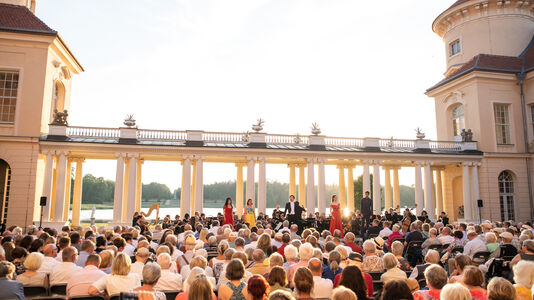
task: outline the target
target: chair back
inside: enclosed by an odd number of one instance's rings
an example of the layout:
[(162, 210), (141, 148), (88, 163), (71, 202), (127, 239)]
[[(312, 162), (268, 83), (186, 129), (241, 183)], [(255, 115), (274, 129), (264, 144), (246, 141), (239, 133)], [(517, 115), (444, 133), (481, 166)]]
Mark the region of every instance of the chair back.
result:
[(381, 281), (381, 275), (385, 272), (369, 272), (368, 274), (372, 276), (373, 281)]
[(167, 300), (174, 300), (176, 297), (180, 292), (181, 291), (163, 291), (165, 294)]
[(427, 248), (430, 250), (435, 250), (439, 252), (441, 252), (442, 246), (443, 245), (434, 244), (436, 245), (431, 245)]
[(377, 235), (379, 234), (370, 234), (368, 238), (369, 239), (373, 239), (379, 236)]
[(402, 243), (403, 245), (405, 241), (405, 239), (403, 238), (396, 238), (398, 239), (394, 239), (394, 241), (398, 241)]
[(69, 300), (105, 300), (105, 298), (101, 296), (92, 296), (88, 295), (86, 296), (82, 296), (70, 297)]
[(509, 256), (516, 256), (518, 253), (517, 248), (511, 244), (504, 244), (500, 246), (500, 257), (503, 258)]
[(452, 254), (463, 253), (464, 249), (464, 247), (462, 246), (458, 246), (454, 247), (451, 251)]
[(487, 251), (482, 251), (474, 254), (473, 259), (473, 263), (480, 264), (485, 263), (488, 259), (490, 257), (491, 253)]
[(47, 288), (42, 286), (24, 286), (24, 294), (26, 298), (30, 297), (47, 296), (48, 292)]
[(427, 286), (427, 284), (426, 279), (422, 278), (424, 279), (419, 279), (418, 282), (420, 289), (421, 289)]
[(58, 285), (54, 285), (50, 287), (50, 292), (51, 294), (66, 295), (66, 284), (60, 284)]

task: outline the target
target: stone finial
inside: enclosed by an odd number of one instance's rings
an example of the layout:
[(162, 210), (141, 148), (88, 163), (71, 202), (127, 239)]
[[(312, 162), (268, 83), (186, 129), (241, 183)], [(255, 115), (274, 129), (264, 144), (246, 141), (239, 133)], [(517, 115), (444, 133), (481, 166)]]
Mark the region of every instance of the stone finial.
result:
[(136, 126), (136, 121), (133, 114), (128, 114), (124, 120), (123, 124), (131, 128)]
[(68, 112), (69, 111), (65, 110), (62, 112), (60, 112), (56, 109), (54, 109), (54, 111), (53, 120), (51, 124), (54, 125), (68, 125), (67, 119), (68, 117)]
[(425, 134), (420, 127), (417, 127), (415, 130), (417, 140), (418, 139), (423, 139), (427, 136)]
[(315, 122), (311, 124), (311, 132), (313, 135), (317, 135), (321, 134), (321, 130), (318, 123)]
[(265, 123), (265, 122), (262, 118), (258, 118), (256, 123), (252, 125), (252, 129), (256, 132), (261, 132), (263, 130), (263, 126)]

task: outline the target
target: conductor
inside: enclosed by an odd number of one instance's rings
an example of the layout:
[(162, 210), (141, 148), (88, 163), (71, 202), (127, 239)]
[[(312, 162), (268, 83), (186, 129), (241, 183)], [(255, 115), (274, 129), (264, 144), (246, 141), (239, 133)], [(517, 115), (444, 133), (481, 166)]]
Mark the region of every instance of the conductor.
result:
[(363, 231), (361, 232), (365, 232), (369, 226), (372, 218), (373, 212), (373, 204), (372, 200), (369, 196), (369, 191), (365, 191), (365, 197), (361, 199), (361, 204), (360, 211), (363, 216), (362, 221), (362, 227)]
[(302, 212), (306, 210), (300, 206), (298, 201), (295, 201), (295, 196), (290, 194), (289, 198), (289, 202), (287, 202), (285, 206), (284, 213), (286, 217), (290, 224), (296, 224), (300, 227), (302, 215)]

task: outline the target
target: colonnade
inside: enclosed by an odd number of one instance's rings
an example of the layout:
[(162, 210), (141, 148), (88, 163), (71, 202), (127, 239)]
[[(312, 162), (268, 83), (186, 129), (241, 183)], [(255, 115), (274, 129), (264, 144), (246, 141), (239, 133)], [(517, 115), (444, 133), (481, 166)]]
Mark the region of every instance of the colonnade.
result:
[[(73, 188), (72, 224), (77, 225), (80, 221), (82, 182), (84, 158), (69, 156), (69, 151), (42, 151), (46, 158), (43, 185), (43, 194), (48, 200), (43, 210), (43, 220), (54, 223), (65, 223), (68, 218), (70, 194), (70, 169), (75, 163), (75, 178)], [(339, 171), (338, 194), (342, 210), (352, 212), (360, 208), (354, 206), (354, 168), (358, 165), (363, 166), (363, 178), (362, 195), (367, 191), (371, 191), (371, 170), (373, 175), (373, 186), (372, 193), (374, 213), (379, 214), (382, 210), (381, 199), (384, 198), (385, 209), (400, 207), (399, 170), (406, 166), (387, 164), (380, 160), (336, 160), (335, 164)], [(306, 208), (307, 214), (316, 212), (325, 213), (330, 203), (330, 195), (326, 196), (325, 173), (326, 158), (306, 158), (294, 163), (288, 163), (289, 175), (289, 195), (295, 195), (302, 206)], [(141, 210), (142, 166), (144, 161), (138, 153), (116, 153), (116, 170), (113, 212), (113, 223), (128, 223), (134, 213)], [(436, 219), (436, 214), (446, 209), (444, 201), (443, 174), (444, 167), (429, 161), (414, 161), (413, 165), (415, 172), (415, 195), (416, 211), (418, 216), (424, 208), (432, 219)], [(236, 213), (241, 217), (247, 199), (256, 199), (255, 168), (258, 167), (257, 212), (266, 213), (267, 191), (266, 168), (267, 158), (260, 156), (247, 156), (246, 160), (235, 163), (237, 173), (236, 180)], [(204, 199), (203, 188), (203, 168), (205, 157), (194, 155), (184, 155), (180, 158), (182, 169), (180, 216), (202, 211)], [(461, 164), (463, 173), (463, 193), (464, 203), (465, 219), (470, 220), (476, 219), (477, 213), (476, 201), (479, 197), (478, 163), (468, 162)], [(244, 186), (243, 168), (247, 168), (246, 186)], [(384, 172), (384, 181), (382, 182), (380, 174), (381, 168)], [(298, 170), (298, 194), (297, 191), (297, 168)], [(384, 185), (384, 196), (380, 189)], [(317, 166), (317, 179), (315, 170)]]

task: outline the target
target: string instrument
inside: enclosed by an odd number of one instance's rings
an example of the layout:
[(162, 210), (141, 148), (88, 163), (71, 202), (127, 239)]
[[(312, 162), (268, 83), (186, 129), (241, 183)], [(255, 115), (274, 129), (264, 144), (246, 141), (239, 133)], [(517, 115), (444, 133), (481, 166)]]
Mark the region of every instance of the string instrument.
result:
[[(402, 227), (402, 231), (405, 235), (409, 230), (410, 224), (412, 223), (411, 212), (411, 210), (415, 209), (417, 206), (417, 204), (414, 205), (414, 206), (407, 215), (404, 216), (401, 222)], [(399, 208), (400, 210), (400, 207)]]
[(156, 211), (156, 217), (154, 221), (154, 225), (158, 223), (159, 219), (159, 211), (160, 205), (159, 203), (155, 203), (150, 206), (148, 211), (149, 212), (145, 213), (141, 211), (140, 214), (142, 215), (146, 218), (148, 218), (155, 209)]

